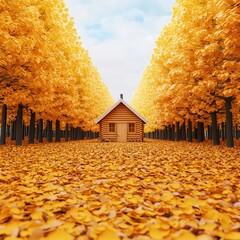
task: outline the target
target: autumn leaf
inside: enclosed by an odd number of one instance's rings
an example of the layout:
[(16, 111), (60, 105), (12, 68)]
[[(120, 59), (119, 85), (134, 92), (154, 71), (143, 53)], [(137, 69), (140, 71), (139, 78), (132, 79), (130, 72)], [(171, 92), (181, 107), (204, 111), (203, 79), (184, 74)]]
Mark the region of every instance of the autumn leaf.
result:
[(110, 229), (107, 229), (105, 230), (99, 234), (99, 237), (98, 235), (97, 240), (106, 240), (110, 239), (115, 240), (120, 240), (120, 239), (115, 231), (114, 231)]
[(55, 230), (49, 234), (48, 235), (45, 239), (48, 240), (57, 240), (55, 239), (64, 240), (72, 240), (75, 238), (70, 234), (65, 231), (66, 230), (61, 229), (57, 229)]
[[(114, 239), (141, 237), (145, 239), (187, 239), (208, 240), (207, 236), (237, 239), (240, 226), (237, 219), (240, 214), (239, 201), (239, 184), (236, 180), (239, 176), (239, 148), (230, 149), (222, 147), (213, 147), (206, 143), (202, 145), (195, 143), (159, 141), (150, 141), (142, 143), (100, 143), (83, 141), (79, 142), (54, 143), (21, 147), (5, 146), (0, 149), (0, 159), (1, 173), (4, 178), (1, 182), (0, 195), (0, 215), (1, 222), (0, 233), (6, 237), (17, 237), (33, 239), (85, 239), (92, 238), (106, 239), (110, 237)], [(15, 165), (9, 163), (9, 159), (13, 159)], [(81, 170), (78, 169), (81, 163)]]

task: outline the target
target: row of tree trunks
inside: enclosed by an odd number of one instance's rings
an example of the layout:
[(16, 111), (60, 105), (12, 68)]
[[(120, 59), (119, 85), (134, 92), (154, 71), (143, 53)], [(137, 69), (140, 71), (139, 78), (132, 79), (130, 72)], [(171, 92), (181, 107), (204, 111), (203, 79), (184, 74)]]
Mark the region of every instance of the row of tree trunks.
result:
[(67, 123), (65, 127), (65, 130), (61, 130), (60, 125), (60, 121), (57, 119), (55, 125), (57, 130), (53, 131), (53, 122), (49, 120), (47, 121), (45, 130), (43, 127), (43, 119), (39, 118), (36, 124), (36, 114), (31, 110), (30, 123), (29, 127), (24, 125), (23, 118), (23, 110), (24, 106), (20, 105), (18, 107), (17, 116), (15, 120), (10, 124), (12, 125), (7, 125), (7, 106), (4, 104), (2, 108), (2, 116), (1, 129), (0, 144), (2, 145), (6, 144), (7, 137), (11, 137), (9, 138), (16, 141), (16, 146), (21, 146), (24, 139), (24, 137), (28, 136), (28, 144), (34, 144), (35, 140), (39, 143), (43, 143), (43, 139), (46, 138), (48, 142), (53, 142), (53, 138), (55, 138), (55, 142), (60, 142), (63, 137), (65, 141), (74, 140), (93, 139), (98, 137), (100, 134), (90, 131), (84, 131), (79, 127), (75, 128), (71, 126)]
[[(208, 138), (213, 140), (213, 144), (215, 145), (219, 145), (220, 143), (220, 136), (224, 141), (226, 138), (226, 143), (227, 147), (234, 147), (234, 134), (236, 139), (239, 139), (240, 134), (238, 128), (237, 124), (234, 130), (233, 125), (233, 117), (231, 109), (232, 109), (232, 105), (233, 97), (228, 97), (230, 98), (224, 98), (225, 102), (225, 107), (226, 121), (225, 125), (223, 122), (221, 128), (222, 129), (220, 132), (219, 127), (217, 121), (217, 112), (213, 112), (211, 113), (212, 125), (208, 127)], [(197, 124), (197, 130), (191, 131), (191, 124), (188, 119), (188, 126), (189, 126), (187, 130), (188, 137), (188, 141), (192, 142), (192, 138), (191, 134), (193, 133), (194, 137), (195, 138), (200, 142), (204, 141), (205, 136), (204, 131), (204, 127), (203, 123), (199, 122)], [(174, 129), (175, 125), (170, 125), (172, 126), (168, 126), (162, 131), (166, 132), (162, 134), (165, 136), (161, 139), (166, 139), (166, 135), (168, 136), (167, 139), (172, 140), (174, 140), (173, 127)], [(186, 135), (185, 122), (184, 122), (181, 127), (182, 135), (182, 140), (186, 140)], [(178, 131), (177, 129), (176, 136), (176, 140), (178, 140)], [(178, 124), (176, 124), (177, 128), (178, 130)]]
[(232, 147), (233, 145), (233, 138), (239, 139), (240, 133), (240, 131), (237, 124), (230, 135), (229, 133), (231, 141), (225, 137), (229, 135), (227, 133), (229, 130), (224, 122), (221, 125), (221, 129), (217, 122), (217, 113), (215, 112), (211, 114), (212, 121), (212, 125), (207, 128), (208, 129), (205, 133), (204, 126), (205, 125), (201, 122), (197, 122), (197, 128), (193, 129), (191, 120), (188, 120), (187, 129), (186, 128), (185, 122), (180, 126), (179, 122), (176, 123), (176, 125), (171, 125), (167, 126), (162, 130), (156, 130), (152, 132), (145, 134), (145, 137), (154, 139), (171, 140), (173, 141), (186, 140), (189, 142), (192, 142), (194, 138), (199, 142), (203, 142), (206, 136), (209, 140), (213, 140), (213, 145), (220, 145), (220, 136), (223, 142), (225, 139), (228, 147)]

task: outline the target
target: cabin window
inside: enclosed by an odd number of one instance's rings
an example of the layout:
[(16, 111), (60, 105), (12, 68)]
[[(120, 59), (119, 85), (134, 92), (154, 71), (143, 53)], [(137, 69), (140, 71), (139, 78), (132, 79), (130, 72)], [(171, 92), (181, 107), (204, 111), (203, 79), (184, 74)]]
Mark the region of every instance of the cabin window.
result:
[(134, 133), (135, 131), (135, 123), (129, 123), (128, 126), (128, 132), (130, 133)]
[(114, 133), (112, 132), (116, 132), (116, 124), (114, 123), (109, 123), (109, 132)]

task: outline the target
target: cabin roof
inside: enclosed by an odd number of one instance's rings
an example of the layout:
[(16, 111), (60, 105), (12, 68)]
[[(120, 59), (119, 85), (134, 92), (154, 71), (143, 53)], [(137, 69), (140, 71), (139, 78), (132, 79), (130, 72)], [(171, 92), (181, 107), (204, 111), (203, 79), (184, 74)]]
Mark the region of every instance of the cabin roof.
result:
[(116, 102), (113, 106), (102, 115), (100, 117), (95, 120), (96, 125), (97, 124), (104, 118), (121, 103), (126, 107), (134, 114), (139, 118), (146, 124), (147, 122), (145, 118), (144, 118), (138, 113), (129, 105), (122, 99), (120, 99), (120, 100)]

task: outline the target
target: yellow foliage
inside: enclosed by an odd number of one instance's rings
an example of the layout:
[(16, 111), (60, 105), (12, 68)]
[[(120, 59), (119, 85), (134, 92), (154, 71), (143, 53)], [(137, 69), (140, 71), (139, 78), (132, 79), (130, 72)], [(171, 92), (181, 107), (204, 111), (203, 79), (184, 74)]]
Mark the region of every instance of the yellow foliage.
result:
[[(164, 28), (156, 42), (150, 63), (146, 68), (138, 87), (131, 101), (131, 105), (148, 120), (145, 131), (153, 131), (178, 122), (182, 123), (184, 120), (189, 119), (194, 123), (200, 119), (208, 124), (211, 120), (210, 113), (224, 109), (225, 105), (224, 99), (233, 97), (233, 112), (236, 117), (236, 122), (239, 122), (239, 108), (240, 84), (239, 77), (240, 67), (239, 63), (240, 45), (240, 27), (239, 23), (240, 7), (237, 1), (219, 0), (200, 1), (194, 0), (177, 0), (177, 5), (174, 9), (171, 22)], [(224, 115), (221, 120), (223, 121)]]
[[(94, 67), (88, 52), (83, 47), (75, 29), (73, 19), (69, 15), (63, 0), (23, 1), (3, 0), (0, 10), (0, 18), (1, 22), (0, 31), (0, 40), (1, 44), (0, 61), (1, 65), (0, 72), (0, 95), (1, 103), (5, 103), (9, 107), (8, 114), (9, 116), (12, 112), (15, 117), (18, 104), (28, 105), (28, 110), (33, 110), (36, 114), (37, 119), (42, 118), (45, 120), (60, 120), (67, 123), (84, 128), (88, 130), (96, 128), (93, 121), (111, 106), (114, 101), (95, 66)], [(8, 118), (8, 123), (13, 119)]]

